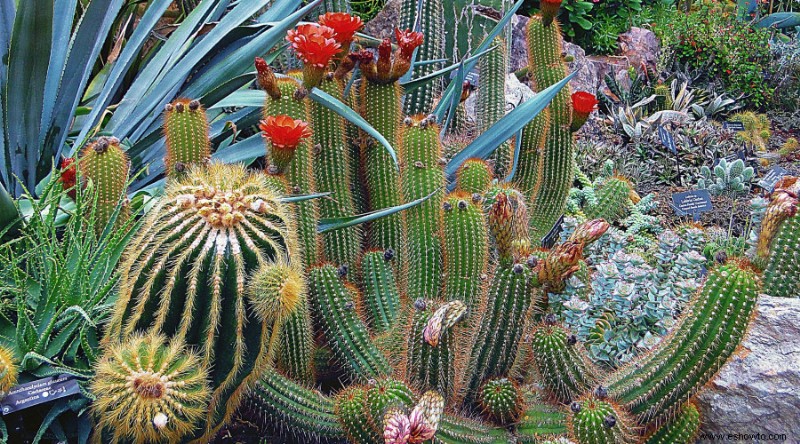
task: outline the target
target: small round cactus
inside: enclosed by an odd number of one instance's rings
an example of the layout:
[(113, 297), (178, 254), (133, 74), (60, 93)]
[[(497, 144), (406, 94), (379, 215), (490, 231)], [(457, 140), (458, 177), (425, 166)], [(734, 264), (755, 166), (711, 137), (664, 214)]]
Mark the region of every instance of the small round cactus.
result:
[(480, 404), (485, 414), (500, 424), (508, 424), (516, 422), (519, 418), (523, 410), (523, 401), (521, 393), (515, 382), (506, 378), (499, 378), (488, 381), (481, 390), (479, 398)]
[(252, 305), (257, 314), (262, 320), (267, 322), (286, 319), (296, 310), (305, 292), (305, 283), (301, 272), (291, 266), (279, 263), (269, 263), (261, 267), (252, 278), (247, 292)]
[(567, 420), (571, 438), (582, 444), (618, 444), (633, 443), (637, 441), (638, 433), (632, 425), (634, 420), (622, 409), (618, 405), (590, 396), (572, 403), (570, 407), (570, 413)]
[(11, 389), (17, 382), (18, 374), (18, 370), (12, 351), (4, 347), (0, 346), (0, 398)]
[(93, 408), (98, 424), (99, 433), (108, 432), (113, 442), (128, 441), (137, 443), (154, 442), (176, 442), (189, 436), (198, 428), (205, 413), (210, 392), (206, 381), (207, 373), (197, 356), (186, 350), (182, 344), (176, 341), (168, 343), (163, 336), (150, 333), (135, 335), (124, 341), (111, 345), (97, 364), (95, 377), (90, 389), (96, 397)]

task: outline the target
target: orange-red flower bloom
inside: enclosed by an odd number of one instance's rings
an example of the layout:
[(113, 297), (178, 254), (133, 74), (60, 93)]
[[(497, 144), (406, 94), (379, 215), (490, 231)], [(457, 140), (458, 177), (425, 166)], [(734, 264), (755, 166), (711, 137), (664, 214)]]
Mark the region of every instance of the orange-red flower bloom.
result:
[(259, 127), (263, 132), (264, 137), (267, 138), (275, 149), (288, 150), (292, 150), (296, 148), (302, 140), (309, 137), (311, 133), (308, 123), (304, 121), (293, 119), (289, 116), (285, 115), (280, 115), (276, 116), (268, 116), (267, 119), (260, 122)]
[(300, 59), (306, 64), (317, 68), (324, 69), (328, 66), (331, 60), (339, 51), (341, 47), (339, 43), (334, 39), (335, 32), (332, 28), (315, 24), (301, 25), (287, 33), (287, 39), (291, 44)]
[(60, 178), (59, 179), (62, 184), (63, 189), (67, 190), (68, 195), (74, 200), (76, 196), (76, 189), (74, 188), (76, 184), (76, 176), (77, 172), (74, 158), (64, 158), (61, 162), (60, 166), (61, 170)]
[(573, 109), (577, 112), (581, 113), (590, 114), (594, 109), (598, 102), (597, 98), (592, 94), (588, 92), (580, 91), (572, 94), (571, 98), (572, 98)]
[(573, 117), (571, 127), (572, 131), (576, 131), (582, 127), (598, 103), (598, 101), (594, 95), (590, 93), (582, 91), (572, 93)]
[(399, 29), (395, 29), (395, 35), (400, 51), (400, 55), (405, 59), (410, 60), (415, 49), (423, 43), (423, 34), (408, 30), (402, 31)]
[(349, 45), (355, 34), (363, 28), (364, 24), (360, 18), (343, 12), (330, 12), (320, 16), (318, 21), (320, 25), (331, 28), (334, 32), (334, 38), (346, 49), (345, 44)]

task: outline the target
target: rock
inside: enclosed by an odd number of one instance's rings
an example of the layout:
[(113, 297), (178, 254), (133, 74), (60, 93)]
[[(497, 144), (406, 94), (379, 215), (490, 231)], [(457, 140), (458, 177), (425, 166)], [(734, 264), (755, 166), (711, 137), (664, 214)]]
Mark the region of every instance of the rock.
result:
[(527, 66), (528, 64), (528, 55), (526, 29), (529, 18), (521, 15), (516, 15), (511, 19), (512, 29), (512, 42), (510, 52), (509, 68), (512, 73)]
[(572, 59), (568, 62), (570, 72), (578, 72), (569, 83), (574, 91), (585, 91), (595, 95), (600, 84), (601, 79), (598, 74), (598, 70), (594, 62), (586, 57), (585, 50), (579, 46), (565, 41), (564, 48), (564, 53)]
[(401, 0), (388, 0), (382, 10), (371, 20), (365, 24), (364, 31), (366, 34), (379, 39), (389, 38), (393, 38), (395, 28), (399, 25), (400, 19), (400, 10)]
[[(778, 298), (762, 295), (758, 303), (756, 316), (742, 345), (741, 353), (733, 357), (721, 370), (717, 376), (698, 396), (698, 405), (701, 411), (702, 431), (706, 433), (729, 433), (752, 434), (759, 433), (785, 434), (791, 441), (800, 436), (800, 338), (800, 299)], [(753, 442), (766, 442), (766, 440), (749, 440)]]
[(636, 27), (632, 27), (629, 31), (622, 34), (618, 37), (618, 49), (617, 54), (622, 57), (626, 58), (630, 65), (638, 68), (644, 65), (651, 69), (656, 69), (660, 47), (660, 43), (657, 37), (652, 31)]
[[(512, 72), (506, 75), (505, 89), (506, 111), (507, 113), (517, 106), (535, 95), (535, 93), (526, 85), (518, 80)], [(473, 122), (478, 122), (475, 109), (477, 102), (478, 93), (474, 91), (464, 103), (466, 113), (468, 121)]]

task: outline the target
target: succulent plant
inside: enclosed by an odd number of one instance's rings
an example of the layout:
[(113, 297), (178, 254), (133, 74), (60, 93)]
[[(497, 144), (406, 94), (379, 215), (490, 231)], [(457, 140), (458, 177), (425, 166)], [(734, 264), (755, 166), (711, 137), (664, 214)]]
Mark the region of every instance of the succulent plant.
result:
[(0, 345), (0, 394), (5, 395), (9, 390), (11, 388), (16, 385), (18, 374), (18, 367), (12, 351)]
[(700, 171), (701, 176), (697, 182), (697, 189), (707, 189), (713, 195), (721, 195), (727, 193), (734, 194), (740, 194), (745, 192), (750, 188), (750, 183), (754, 176), (754, 168), (747, 166), (746, 168), (744, 161), (737, 159), (729, 163), (724, 157), (712, 170), (706, 166), (703, 166)]
[(165, 106), (164, 117), (164, 131), (166, 139), (167, 154), (165, 158), (166, 171), (170, 177), (182, 174), (189, 170), (192, 166), (207, 163), (210, 159), (211, 153), (209, 135), (209, 125), (206, 112), (198, 100), (179, 99)]
[(84, 189), (90, 184), (94, 193), (89, 196), (95, 199), (94, 204), (86, 207), (88, 212), (87, 217), (94, 217), (96, 221), (95, 228), (99, 236), (111, 221), (122, 221), (127, 218), (128, 210), (126, 193), (129, 169), (129, 161), (127, 156), (120, 146), (120, 141), (113, 137), (100, 137), (94, 142), (86, 146), (80, 156), (79, 167)]

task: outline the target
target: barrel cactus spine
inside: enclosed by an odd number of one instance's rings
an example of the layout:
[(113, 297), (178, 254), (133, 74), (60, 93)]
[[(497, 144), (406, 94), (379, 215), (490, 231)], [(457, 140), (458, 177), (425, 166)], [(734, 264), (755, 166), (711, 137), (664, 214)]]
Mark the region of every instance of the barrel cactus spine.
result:
[(166, 139), (166, 152), (165, 163), (167, 175), (171, 177), (182, 174), (195, 165), (208, 163), (211, 155), (211, 146), (209, 134), (209, 125), (205, 110), (198, 100), (192, 100), (184, 98), (180, 98), (165, 106), (164, 115), (164, 124), (163, 128)]
[(12, 351), (6, 347), (0, 346), (0, 396), (5, 396), (9, 389), (16, 385), (19, 371)]
[(86, 207), (86, 216), (95, 220), (95, 229), (98, 235), (102, 233), (110, 222), (115, 218), (116, 224), (126, 220), (129, 213), (128, 202), (126, 194), (130, 163), (127, 155), (121, 148), (119, 139), (112, 137), (101, 137), (85, 147), (82, 152), (78, 163), (84, 189), (91, 182), (93, 193), (90, 197), (95, 201)]
[(202, 364), (209, 368), (212, 391), (202, 439), (207, 439), (233, 414), (245, 393), (267, 368), (274, 354), (269, 344), (274, 342), (275, 323), (259, 319), (245, 291), (247, 277), (260, 266), (277, 262), (291, 264), (290, 259), (298, 250), (292, 217), (288, 209), (277, 200), (277, 191), (268, 185), (264, 175), (249, 173), (241, 165), (212, 164), (207, 167), (193, 168), (183, 177), (167, 185), (164, 196), (145, 218), (140, 232), (128, 246), (120, 270), (120, 293), (106, 333), (106, 342), (124, 339), (145, 330), (160, 333), (197, 348)]

